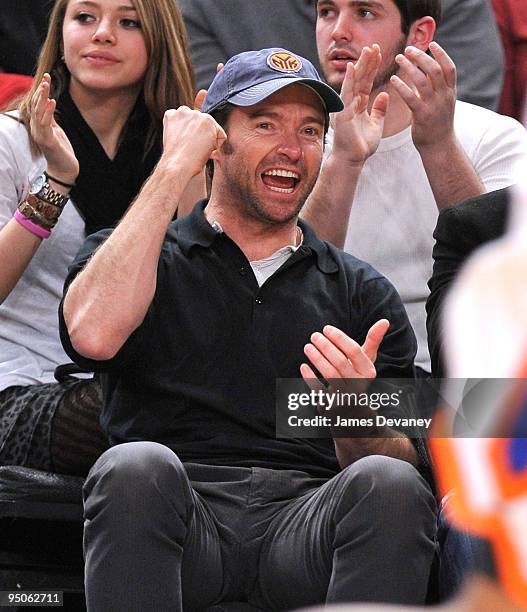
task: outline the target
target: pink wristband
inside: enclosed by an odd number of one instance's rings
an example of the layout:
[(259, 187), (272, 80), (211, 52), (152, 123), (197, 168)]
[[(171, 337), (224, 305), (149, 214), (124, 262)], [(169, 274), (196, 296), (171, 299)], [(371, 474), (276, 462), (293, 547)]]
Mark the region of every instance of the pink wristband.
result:
[(45, 229), (39, 226), (28, 219), (17, 209), (14, 214), (14, 218), (19, 224), (32, 233), (37, 236), (44, 239), (49, 237), (51, 235), (51, 231)]

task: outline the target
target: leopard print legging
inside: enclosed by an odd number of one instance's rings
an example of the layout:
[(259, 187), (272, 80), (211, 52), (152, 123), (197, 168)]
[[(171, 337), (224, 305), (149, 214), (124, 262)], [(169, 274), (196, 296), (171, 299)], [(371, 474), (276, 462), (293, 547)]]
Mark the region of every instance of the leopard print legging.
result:
[(85, 476), (95, 461), (109, 445), (98, 423), (102, 404), (102, 394), (99, 381), (95, 379), (81, 380), (71, 379), (64, 382), (10, 387), (0, 392), (0, 465), (19, 465), (44, 470)]

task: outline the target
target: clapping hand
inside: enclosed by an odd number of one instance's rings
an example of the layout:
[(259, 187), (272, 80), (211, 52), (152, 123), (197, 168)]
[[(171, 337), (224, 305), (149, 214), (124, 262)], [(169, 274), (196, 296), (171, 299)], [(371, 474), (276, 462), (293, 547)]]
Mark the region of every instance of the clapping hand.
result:
[[(376, 375), (375, 363), (379, 347), (389, 327), (389, 322), (385, 319), (381, 319), (370, 328), (364, 343), (360, 345), (341, 330), (331, 325), (325, 326), (322, 332), (316, 332), (310, 337), (311, 342), (305, 346), (304, 351), (309, 360), (326, 380), (362, 378), (360, 379), (374, 379)], [(300, 366), (301, 375), (308, 385), (313, 383), (317, 378), (311, 367), (305, 363)]]
[(424, 51), (412, 46), (407, 47), (404, 54), (396, 55), (396, 61), (401, 69), (398, 76), (392, 76), (390, 80), (392, 85), (404, 101), (412, 113), (412, 138), (417, 149), (429, 146), (437, 146), (454, 136), (454, 114), (456, 98), (456, 71), (455, 64), (444, 50), (437, 43), (432, 42), (429, 47), (433, 56), (427, 55)]
[[(331, 325), (326, 325), (321, 333), (316, 331), (310, 338), (311, 342), (305, 346), (304, 351), (309, 360), (325, 380), (325, 382), (320, 381), (311, 367), (307, 364), (302, 364), (300, 368), (301, 374), (305, 382), (310, 389), (330, 395), (343, 394), (343, 398), (349, 394), (361, 394), (366, 393), (372, 380), (376, 378), (377, 374), (375, 363), (379, 347), (389, 327), (389, 322), (385, 319), (381, 319), (370, 328), (364, 343), (360, 345), (341, 330)], [(362, 404), (343, 406), (337, 402), (333, 407), (333, 413), (340, 413), (346, 417), (372, 419), (372, 410), (367, 406)], [(339, 455), (342, 440), (339, 440), (336, 448)], [(341, 428), (332, 431), (337, 431), (341, 434), (347, 430)], [(350, 449), (345, 445), (347, 455)], [(330, 415), (329, 411), (323, 414)], [(356, 447), (355, 440), (352, 446)]]
[(30, 130), (33, 139), (46, 159), (49, 174), (58, 178), (66, 183), (74, 184), (79, 172), (79, 165), (72, 146), (65, 133), (55, 120), (54, 115), (56, 104), (56, 100), (50, 98), (51, 77), (47, 72), (35, 92), (31, 101)]
[(381, 55), (379, 46), (375, 44), (370, 47), (364, 47), (356, 64), (349, 62), (346, 67), (346, 72), (341, 91), (341, 95), (345, 108), (340, 112), (332, 115), (332, 124), (334, 131), (333, 153), (340, 156), (350, 164), (361, 164), (376, 151), (382, 136), (385, 118), (389, 101), (389, 96), (386, 92), (382, 92), (377, 95), (369, 110), (370, 97), (374, 81), (381, 63)]

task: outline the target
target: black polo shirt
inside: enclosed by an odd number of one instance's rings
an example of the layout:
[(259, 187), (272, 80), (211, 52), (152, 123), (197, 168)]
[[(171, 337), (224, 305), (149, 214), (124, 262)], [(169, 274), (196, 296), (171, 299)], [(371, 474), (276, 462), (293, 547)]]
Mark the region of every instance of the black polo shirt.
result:
[[(302, 350), (312, 333), (333, 324), (362, 344), (372, 323), (386, 317), (392, 324), (380, 348), (376, 364), (379, 377), (412, 377), (416, 342), (402, 303), (393, 286), (372, 267), (318, 239), (311, 228), (300, 220), (305, 242), (260, 288), (245, 255), (226, 234), (217, 234), (204, 217), (205, 200), (197, 205), (191, 215), (170, 224), (160, 257), (155, 296), (143, 322), (113, 359), (99, 363), (83, 358), (72, 349), (60, 307), (60, 333), (66, 351), (79, 365), (105, 372), (105, 403), (101, 421), (113, 444), (126, 441), (153, 440), (171, 447), (182, 460), (206, 464), (303, 470), (315, 476), (330, 477), (339, 470), (331, 439), (277, 439), (275, 435), (275, 386), (277, 378), (298, 378), (300, 363), (307, 361)], [(109, 235), (109, 229), (89, 237), (70, 268), (66, 288), (94, 251)]]

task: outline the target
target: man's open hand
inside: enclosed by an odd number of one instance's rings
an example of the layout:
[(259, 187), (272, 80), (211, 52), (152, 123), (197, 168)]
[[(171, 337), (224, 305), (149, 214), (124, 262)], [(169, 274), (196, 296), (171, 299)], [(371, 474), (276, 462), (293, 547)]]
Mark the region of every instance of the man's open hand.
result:
[(54, 116), (56, 101), (50, 97), (51, 85), (51, 78), (49, 74), (45, 73), (31, 100), (30, 129), (31, 135), (46, 159), (48, 173), (70, 183), (74, 184), (79, 172), (79, 164), (72, 146), (64, 131), (57, 123)]
[[(325, 326), (322, 333), (316, 332), (310, 337), (311, 342), (304, 347), (304, 351), (310, 362), (326, 380), (343, 378), (348, 379), (355, 378), (372, 379), (376, 377), (375, 363), (379, 347), (389, 327), (389, 322), (385, 319), (381, 319), (371, 327), (362, 346), (339, 329), (330, 325)], [(316, 381), (317, 377), (312, 368), (305, 363), (300, 366), (301, 375), (308, 385)]]
[(368, 111), (372, 87), (382, 59), (379, 46), (375, 44), (370, 47), (364, 47), (356, 64), (348, 62), (341, 92), (341, 97), (344, 103), (344, 109), (340, 112), (332, 115), (332, 124), (334, 131), (333, 154), (340, 157), (350, 164), (361, 164), (377, 150), (382, 134), (389, 101), (389, 95), (383, 91), (376, 97), (371, 107), (371, 111)]
[(400, 54), (395, 58), (401, 69), (399, 76), (391, 76), (390, 82), (412, 112), (412, 138), (417, 149), (429, 146), (436, 146), (454, 137), (454, 114), (456, 98), (456, 66), (446, 52), (437, 43), (431, 42), (430, 47), (433, 57), (412, 46), (406, 48), (404, 55)]

